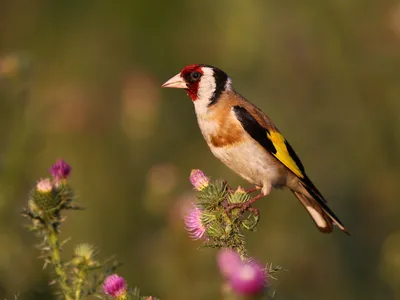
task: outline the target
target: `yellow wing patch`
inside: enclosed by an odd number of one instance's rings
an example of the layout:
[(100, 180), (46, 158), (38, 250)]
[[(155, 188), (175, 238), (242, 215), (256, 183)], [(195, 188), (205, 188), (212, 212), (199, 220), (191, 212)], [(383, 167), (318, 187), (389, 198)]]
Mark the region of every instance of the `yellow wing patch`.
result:
[(267, 131), (267, 136), (273, 144), (276, 150), (276, 153), (271, 153), (291, 171), (297, 176), (304, 179), (304, 175), (300, 168), (295, 161), (299, 159), (297, 157), (293, 158), (289, 152), (285, 139), (279, 132), (270, 130), (272, 131), (268, 132)]

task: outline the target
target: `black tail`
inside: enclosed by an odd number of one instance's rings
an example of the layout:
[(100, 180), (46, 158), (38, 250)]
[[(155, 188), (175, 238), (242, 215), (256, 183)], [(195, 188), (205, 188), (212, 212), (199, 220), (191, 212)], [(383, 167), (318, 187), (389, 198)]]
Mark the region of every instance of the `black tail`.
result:
[(311, 197), (309, 197), (297, 191), (292, 191), (295, 195), (300, 201), (309, 213), (319, 230), (323, 232), (328, 233), (332, 232), (333, 224), (335, 225), (342, 231), (349, 235), (351, 235), (339, 219), (328, 206), (326, 201), (318, 190), (307, 176), (301, 181), (301, 183)]

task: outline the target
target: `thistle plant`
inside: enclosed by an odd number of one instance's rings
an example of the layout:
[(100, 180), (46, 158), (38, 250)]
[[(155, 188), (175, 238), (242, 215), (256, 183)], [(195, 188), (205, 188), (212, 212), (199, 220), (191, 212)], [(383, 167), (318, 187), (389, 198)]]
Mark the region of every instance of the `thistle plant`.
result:
[(27, 208), (21, 213), (32, 222), (28, 227), (42, 242), (37, 246), (41, 253), (40, 258), (44, 259), (44, 267), (51, 266), (54, 272), (54, 280), (50, 283), (58, 285), (58, 294), (62, 299), (71, 300), (80, 300), (92, 295), (102, 298), (123, 300), (134, 299), (149, 299), (148, 295), (142, 298), (137, 288), (132, 289), (128, 288), (123, 278), (113, 273), (120, 264), (113, 257), (102, 261), (97, 260), (98, 250), (90, 244), (83, 243), (76, 246), (72, 258), (66, 262), (62, 257), (63, 247), (68, 240), (60, 241), (61, 226), (65, 220), (64, 213), (69, 210), (83, 210), (75, 201), (74, 194), (69, 182), (71, 168), (64, 160), (58, 160), (50, 169), (51, 178), (40, 179), (29, 195)]
[(190, 237), (195, 240), (201, 240), (203, 247), (221, 248), (217, 256), (217, 263), (224, 281), (223, 295), (224, 299), (261, 299), (271, 297), (269, 286), (270, 279), (275, 279), (274, 274), (284, 269), (279, 266), (273, 267), (267, 264), (262, 265), (249, 255), (245, 245), (244, 231), (255, 231), (259, 220), (259, 213), (257, 209), (250, 207), (244, 210), (238, 205), (235, 209), (235, 204), (244, 203), (251, 199), (250, 193), (253, 189), (247, 191), (240, 187), (233, 189), (225, 182), (220, 180), (212, 181), (200, 170), (191, 170), (190, 181), (197, 192), (197, 198), (188, 211), (184, 218), (185, 227)]
[[(83, 210), (76, 202), (70, 182), (71, 168), (64, 160), (58, 160), (49, 170), (51, 176), (39, 180), (29, 194), (28, 207), (21, 213), (31, 221), (29, 228), (42, 242), (37, 246), (41, 253), (40, 258), (44, 259), (44, 267), (50, 266), (54, 273), (54, 279), (50, 282), (58, 286), (58, 293), (61, 298), (68, 300), (80, 300), (92, 295), (105, 299), (128, 300), (157, 300), (151, 296), (141, 296), (138, 288), (129, 288), (124, 278), (114, 272), (120, 264), (113, 257), (99, 262), (97, 248), (87, 243), (83, 243), (76, 246), (71, 259), (66, 261), (62, 258), (64, 244), (69, 240), (60, 241), (61, 226), (65, 221), (65, 212), (69, 210)], [(270, 280), (276, 272), (281, 271), (281, 267), (264, 266), (249, 256), (245, 244), (243, 231), (255, 230), (259, 220), (258, 210), (250, 207), (244, 211), (240, 207), (236, 208), (234, 204), (238, 204), (246, 202), (251, 198), (250, 194), (240, 187), (233, 189), (224, 181), (211, 181), (201, 170), (192, 170), (190, 180), (194, 188), (198, 192), (197, 199), (188, 211), (184, 219), (185, 227), (192, 239), (202, 241), (204, 247), (220, 248), (217, 258), (217, 263), (224, 281), (222, 292), (223, 299), (262, 299), (270, 295)]]
[(247, 256), (244, 237), (242, 233), (243, 230), (255, 230), (260, 217), (257, 209), (250, 208), (244, 212), (239, 208), (227, 209), (233, 204), (244, 203), (251, 199), (250, 194), (240, 187), (234, 190), (230, 188), (226, 182), (218, 180), (213, 182), (200, 170), (192, 170), (190, 180), (194, 188), (198, 192), (196, 201), (185, 217), (185, 224), (190, 236), (194, 239), (203, 239), (203, 246), (218, 248), (227, 248), (235, 250), (244, 258)]

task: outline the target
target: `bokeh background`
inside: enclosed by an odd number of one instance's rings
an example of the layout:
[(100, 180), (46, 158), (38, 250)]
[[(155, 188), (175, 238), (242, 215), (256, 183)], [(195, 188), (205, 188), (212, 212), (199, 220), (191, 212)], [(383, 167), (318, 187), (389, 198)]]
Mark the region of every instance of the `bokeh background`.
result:
[(400, 3), (391, 0), (263, 1), (222, 0), (218, 1), (97, 1), (1, 0), (0, 9), (0, 298), (12, 299), (18, 292), (21, 299), (55, 299), (49, 286), (50, 275), (41, 269), (42, 263), (34, 246), (36, 239), (22, 226), (26, 222), (18, 214), (25, 205), (28, 191), (57, 158), (63, 158), (73, 166), (72, 183), (86, 211), (69, 213), (61, 235), (73, 238), (65, 252), (66, 259), (72, 253), (72, 245), (84, 241), (98, 245), (102, 259), (114, 254), (125, 264), (119, 271), (131, 285), (138, 285), (143, 292), (165, 299), (218, 299), (221, 280), (215, 267), (215, 249), (198, 249), (199, 244), (190, 240), (183, 228), (182, 213), (194, 196), (188, 178), (191, 168), (200, 168), (214, 178), (224, 178), (234, 185), (249, 186), (213, 157), (202, 138), (197, 126), (191, 101), (182, 90), (161, 90), (160, 85), (187, 64), (204, 63), (220, 67), (230, 75), (236, 89), (270, 115), (301, 157), (310, 176), (352, 233), (350, 238), (336, 230), (331, 236), (319, 233), (303, 209), (289, 191), (276, 191), (258, 204), (262, 217), (258, 232), (247, 234), (249, 252), (261, 260), (281, 265), (287, 269), (274, 284), (277, 299), (400, 299), (400, 209), (398, 188), (400, 183)]

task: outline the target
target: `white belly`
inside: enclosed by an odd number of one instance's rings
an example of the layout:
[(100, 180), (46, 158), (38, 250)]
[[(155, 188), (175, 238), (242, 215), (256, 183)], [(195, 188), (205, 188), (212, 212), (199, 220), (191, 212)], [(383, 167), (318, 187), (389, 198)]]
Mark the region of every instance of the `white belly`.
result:
[(283, 185), (286, 181), (285, 170), (277, 161), (273, 156), (268, 154), (256, 141), (251, 140), (249, 141), (238, 145), (234, 145), (227, 147), (216, 148), (209, 144), (210, 148), (214, 155), (218, 158), (230, 168), (251, 183), (264, 187), (270, 186), (279, 187)]

